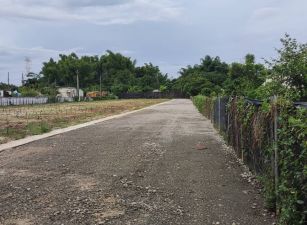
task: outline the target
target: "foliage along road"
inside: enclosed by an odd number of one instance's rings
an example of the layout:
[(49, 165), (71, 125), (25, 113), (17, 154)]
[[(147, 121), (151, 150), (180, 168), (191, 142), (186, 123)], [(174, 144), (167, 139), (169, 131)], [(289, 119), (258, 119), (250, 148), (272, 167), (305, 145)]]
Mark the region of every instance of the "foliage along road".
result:
[(244, 171), (235, 158), (225, 147), (208, 120), (200, 115), (189, 100), (174, 100), (161, 105), (119, 118), (45, 139), (0, 153), (0, 224), (32, 225), (37, 224), (69, 225), (82, 224), (129, 224), (133, 225), (154, 224), (194, 225), (215, 224), (246, 225), (250, 224), (259, 225), (272, 224), (273, 220), (263, 208), (263, 202), (258, 190), (246, 180), (242, 178)]

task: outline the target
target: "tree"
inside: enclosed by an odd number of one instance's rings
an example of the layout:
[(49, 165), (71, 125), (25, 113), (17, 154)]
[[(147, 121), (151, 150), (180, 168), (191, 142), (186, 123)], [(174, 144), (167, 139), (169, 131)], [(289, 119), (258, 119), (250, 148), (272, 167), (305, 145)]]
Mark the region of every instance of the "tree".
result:
[[(127, 92), (142, 92), (151, 91), (155, 89), (160, 89), (161, 85), (169, 89), (170, 82), (166, 74), (162, 74), (159, 68), (150, 63), (144, 65), (136, 68), (136, 61), (119, 53), (115, 53), (111, 51), (107, 51), (103, 56), (85, 56), (79, 57), (74, 53), (67, 55), (60, 54), (58, 62), (51, 58), (48, 62), (43, 63), (43, 66), (39, 80), (42, 87), (69, 86), (76, 86), (76, 76), (77, 70), (79, 75), (80, 87), (87, 91), (94, 91), (100, 90), (100, 76), (102, 83), (102, 89), (119, 94)], [(52, 93), (49, 90), (48, 93)]]
[(223, 84), (227, 78), (227, 74), (229, 69), (228, 65), (224, 62), (221, 61), (219, 57), (211, 57), (207, 55), (205, 58), (201, 59), (201, 63), (193, 66), (188, 66), (180, 70), (180, 77), (174, 81), (173, 89), (184, 93), (190, 95), (194, 95), (201, 94), (209, 96), (216, 94), (220, 94), (224, 91), (222, 90)]
[(142, 67), (137, 67), (135, 71), (137, 80), (137, 85), (142, 88), (144, 92), (149, 91), (155, 90), (156, 89), (160, 89), (160, 85), (165, 85), (168, 81), (167, 75), (163, 75), (160, 70), (159, 67), (155, 66), (151, 63), (145, 63)]
[[(261, 88), (266, 90), (268, 95), (280, 95), (293, 100), (307, 100), (307, 44), (298, 43), (296, 39), (291, 38), (287, 33), (284, 38), (281, 39), (282, 47), (276, 51), (279, 53), (277, 58), (270, 61), (266, 61), (270, 69), (269, 79), (267, 83), (272, 83), (266, 85), (266, 87)], [(268, 90), (268, 85), (270, 87)]]
[(12, 84), (8, 85), (7, 83), (0, 82), (0, 90), (11, 91), (17, 90), (17, 86), (16, 86)]
[(256, 97), (255, 90), (262, 85), (265, 79), (267, 72), (266, 68), (261, 64), (255, 64), (255, 56), (252, 54), (247, 54), (245, 57), (245, 64), (239, 63), (232, 63), (230, 66), (228, 77), (224, 84), (225, 95), (239, 95), (249, 97)]
[(60, 80), (60, 77), (59, 70), (57, 62), (55, 62), (53, 58), (49, 58), (51, 59), (47, 62), (44, 62), (43, 65), (41, 73), (43, 75), (42, 79), (42, 83), (43, 82), (47, 84), (52, 84), (56, 85)]

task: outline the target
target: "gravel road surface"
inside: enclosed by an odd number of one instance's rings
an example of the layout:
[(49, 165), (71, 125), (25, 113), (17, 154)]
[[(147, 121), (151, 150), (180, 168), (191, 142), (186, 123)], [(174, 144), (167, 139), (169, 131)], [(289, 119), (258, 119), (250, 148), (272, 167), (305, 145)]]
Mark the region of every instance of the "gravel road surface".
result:
[(189, 100), (174, 100), (127, 116), (41, 140), (16, 148), (0, 152), (0, 225), (70, 225), (83, 224), (87, 225), (102, 224), (145, 225), (207, 225), (215, 224), (236, 225), (261, 225), (272, 224), (273, 220), (264, 209), (263, 200), (257, 189), (241, 176), (245, 172), (234, 156), (227, 151), (220, 138), (208, 120), (199, 114)]

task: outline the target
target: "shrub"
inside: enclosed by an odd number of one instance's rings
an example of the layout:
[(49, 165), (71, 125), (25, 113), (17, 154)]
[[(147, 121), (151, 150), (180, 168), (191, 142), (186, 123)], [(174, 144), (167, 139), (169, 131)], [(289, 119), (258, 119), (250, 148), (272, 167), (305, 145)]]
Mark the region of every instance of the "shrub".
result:
[(306, 224), (307, 220), (307, 143), (307, 109), (296, 109), (290, 102), (280, 101), (279, 104), (280, 111), (279, 118), (278, 143), (279, 161), (279, 171), (280, 175), (279, 178), (278, 193), (277, 206), (280, 213), (280, 224), (291, 225)]
[(200, 113), (203, 113), (204, 112), (205, 98), (207, 97), (200, 95), (196, 95), (198, 96), (193, 97), (193, 102), (196, 107)]
[(24, 87), (19, 88), (19, 90), (22, 96), (25, 97), (35, 97), (39, 95), (39, 93), (34, 89), (27, 87), (24, 86)]
[(93, 99), (94, 101), (105, 100), (113, 100), (118, 99), (118, 96), (115, 95), (111, 93), (110, 92), (107, 96), (103, 96), (95, 97)]

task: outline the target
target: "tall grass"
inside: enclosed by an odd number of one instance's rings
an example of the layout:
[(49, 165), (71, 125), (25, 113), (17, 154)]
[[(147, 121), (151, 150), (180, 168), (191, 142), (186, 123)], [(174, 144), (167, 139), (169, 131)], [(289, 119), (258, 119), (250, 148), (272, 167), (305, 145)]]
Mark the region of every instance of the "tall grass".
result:
[(196, 107), (199, 111), (201, 113), (203, 113), (204, 112), (205, 100), (206, 97), (202, 95), (198, 95), (193, 97), (193, 102)]

